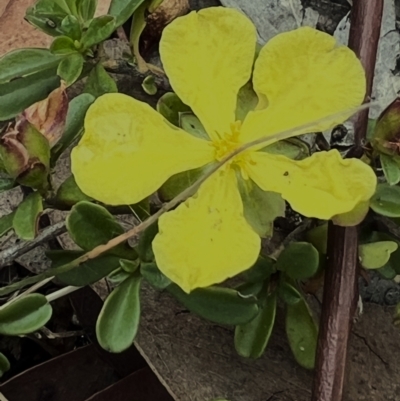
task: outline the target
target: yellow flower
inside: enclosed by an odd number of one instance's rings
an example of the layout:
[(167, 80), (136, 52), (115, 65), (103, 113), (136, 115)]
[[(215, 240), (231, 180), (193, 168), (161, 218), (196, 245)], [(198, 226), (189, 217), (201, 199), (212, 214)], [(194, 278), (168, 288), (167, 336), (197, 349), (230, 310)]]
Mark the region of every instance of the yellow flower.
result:
[[(72, 154), (72, 170), (78, 184), (86, 194), (107, 204), (133, 204), (152, 194), (172, 175), (220, 160), (241, 145), (258, 138), (300, 126), (360, 105), (365, 95), (365, 77), (361, 64), (350, 49), (336, 44), (335, 39), (327, 34), (306, 27), (277, 35), (262, 48), (253, 69), (256, 41), (255, 27), (244, 15), (233, 9), (217, 7), (202, 10), (177, 19), (164, 30), (160, 45), (162, 62), (174, 90), (184, 103), (189, 105), (204, 125), (209, 137), (208, 141), (190, 135), (169, 123), (148, 105), (122, 94), (108, 94), (99, 98), (88, 111), (85, 122), (85, 134)], [(262, 190), (280, 193), (296, 211), (306, 216), (329, 219), (335, 215), (348, 212), (373, 196), (377, 178), (368, 166), (356, 159), (343, 160), (337, 151), (321, 152), (301, 161), (294, 161), (282, 156), (251, 149), (237, 156), (204, 183), (196, 195), (159, 219), (159, 232), (153, 243), (156, 262), (161, 271), (186, 291), (218, 283), (247, 269), (255, 262), (260, 250), (260, 239), (244, 218), (242, 201), (238, 190), (236, 171), (240, 171), (243, 178), (253, 180)], [(235, 109), (239, 90), (251, 77), (260, 103), (242, 122), (235, 122)], [(347, 119), (343, 116), (335, 121), (316, 124), (310, 131), (323, 131)]]

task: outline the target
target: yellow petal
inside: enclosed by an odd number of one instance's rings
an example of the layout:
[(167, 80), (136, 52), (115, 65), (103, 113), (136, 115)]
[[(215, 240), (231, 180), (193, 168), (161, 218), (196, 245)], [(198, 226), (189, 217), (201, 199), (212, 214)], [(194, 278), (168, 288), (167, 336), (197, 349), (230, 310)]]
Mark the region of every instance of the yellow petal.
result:
[(260, 238), (252, 229), (243, 216), (243, 206), (237, 186), (235, 174), (232, 170), (214, 173), (202, 186), (195, 197), (189, 199), (175, 210), (163, 215), (159, 221), (159, 233), (153, 242), (153, 248), (157, 265), (163, 273), (187, 292), (199, 287), (204, 287), (221, 282), (251, 267), (257, 259), (260, 249)]
[(168, 178), (177, 173), (202, 166), (213, 160), (213, 149), (209, 142), (194, 137), (167, 123), (165, 119), (148, 105), (123, 94), (107, 94), (99, 98), (89, 109), (85, 119), (85, 132), (78, 146), (74, 148), (71, 155), (72, 171), (79, 187), (88, 196), (110, 205), (128, 204), (137, 203), (158, 189)]
[(164, 29), (160, 44), (160, 52), (164, 68), (174, 90), (184, 103), (190, 106), (201, 121), (212, 139), (217, 139), (219, 134), (230, 132), (230, 124), (234, 122), (237, 96), (239, 90), (250, 78), (254, 58), (256, 42), (256, 30), (250, 20), (237, 10), (219, 7), (212, 7), (178, 18)]
[[(247, 142), (265, 135), (270, 135), (305, 124), (360, 105), (363, 101), (366, 89), (365, 73), (360, 62), (349, 48), (337, 45), (335, 40), (332, 36), (308, 27), (304, 27), (296, 30), (280, 34), (269, 41), (261, 51), (256, 63), (253, 78), (254, 87), (261, 100), (259, 105), (268, 103), (267, 109), (254, 111), (249, 113), (242, 127), (242, 141)], [(295, 135), (316, 131), (322, 131), (345, 121), (352, 113), (348, 113), (328, 122), (315, 124), (313, 128), (297, 132)]]
[(254, 164), (248, 164), (248, 174), (263, 190), (277, 192), (281, 194), (284, 199), (288, 201), (294, 210), (308, 217), (314, 217), (322, 219), (329, 219), (336, 215), (351, 211), (361, 202), (367, 201), (374, 194), (376, 185), (376, 176), (370, 167), (358, 159), (342, 159), (338, 151), (333, 150), (328, 152), (319, 152), (308, 158), (301, 161), (294, 161), (282, 156), (259, 152), (253, 152), (252, 157)]

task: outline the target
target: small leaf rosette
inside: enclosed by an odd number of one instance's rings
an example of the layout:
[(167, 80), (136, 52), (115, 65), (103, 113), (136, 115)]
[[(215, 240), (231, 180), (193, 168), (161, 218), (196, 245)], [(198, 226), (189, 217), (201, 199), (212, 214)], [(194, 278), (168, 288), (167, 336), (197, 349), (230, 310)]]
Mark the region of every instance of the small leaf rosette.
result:
[[(198, 192), (175, 209), (163, 215), (159, 221), (159, 232), (152, 243), (156, 262), (163, 273), (187, 292), (221, 282), (251, 267), (256, 261), (260, 251), (260, 238), (245, 216), (238, 180), (250, 180), (262, 190), (278, 193), (298, 212), (306, 216), (327, 219), (353, 210), (358, 204), (371, 198), (376, 188), (376, 176), (370, 167), (356, 159), (343, 160), (337, 151), (320, 152), (298, 162), (281, 155), (264, 152), (262, 148), (277, 141), (275, 134), (318, 121), (310, 130), (293, 130), (293, 136), (327, 129), (343, 121), (352, 114), (343, 112), (361, 105), (365, 94), (365, 75), (360, 62), (349, 48), (337, 45), (334, 38), (329, 35), (307, 27), (277, 35), (262, 48), (255, 63), (256, 29), (247, 17), (233, 9), (218, 7), (193, 12), (172, 22), (163, 32), (160, 49), (163, 66), (175, 92), (200, 120), (209, 138), (198, 138), (172, 125), (148, 105), (122, 94), (107, 94), (97, 99), (86, 115), (84, 135), (72, 154), (72, 168), (77, 184), (85, 194), (104, 203), (113, 205), (137, 203), (157, 190), (167, 179), (176, 174), (217, 162), (244, 144), (269, 135), (272, 140), (237, 155), (203, 183)], [(259, 100), (255, 109), (249, 112), (242, 121), (234, 121), (238, 91), (251, 79)], [(322, 120), (338, 113), (341, 117)]]

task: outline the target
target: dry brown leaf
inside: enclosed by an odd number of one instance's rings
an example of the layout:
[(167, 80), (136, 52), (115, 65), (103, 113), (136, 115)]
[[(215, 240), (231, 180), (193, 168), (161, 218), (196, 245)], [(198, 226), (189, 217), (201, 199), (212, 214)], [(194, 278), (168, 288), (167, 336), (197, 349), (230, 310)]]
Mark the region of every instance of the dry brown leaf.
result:
[(50, 93), (50, 94), (47, 98), (32, 105), (22, 113), (19, 119), (25, 119), (35, 126), (49, 142), (52, 147), (61, 137), (63, 133), (68, 109), (68, 97), (66, 91), (66, 84), (62, 81), (61, 86)]

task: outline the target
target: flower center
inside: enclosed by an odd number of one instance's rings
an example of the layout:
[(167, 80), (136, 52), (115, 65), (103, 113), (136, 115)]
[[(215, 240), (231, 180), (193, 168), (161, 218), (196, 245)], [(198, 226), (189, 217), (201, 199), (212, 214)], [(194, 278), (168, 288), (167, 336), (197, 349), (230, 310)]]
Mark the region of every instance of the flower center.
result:
[[(242, 122), (241, 121), (237, 121), (229, 126), (231, 130), (229, 133), (225, 133), (220, 139), (213, 141), (213, 145), (215, 149), (215, 159), (219, 161), (223, 160), (227, 156), (233, 152), (242, 145), (239, 140), (241, 126)], [(254, 163), (251, 159), (250, 153), (248, 151), (244, 151), (234, 157), (226, 163), (226, 166), (235, 166), (239, 168), (243, 178), (247, 179), (246, 166), (247, 163)]]
[(239, 139), (241, 125), (241, 121), (235, 121), (237, 122), (230, 124), (231, 132), (225, 134), (218, 140), (216, 140), (212, 143), (215, 149), (215, 156), (216, 160), (220, 161), (237, 149), (240, 146)]

